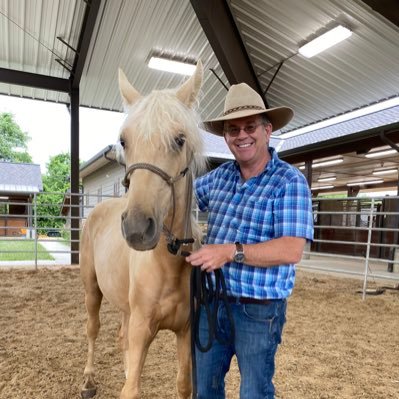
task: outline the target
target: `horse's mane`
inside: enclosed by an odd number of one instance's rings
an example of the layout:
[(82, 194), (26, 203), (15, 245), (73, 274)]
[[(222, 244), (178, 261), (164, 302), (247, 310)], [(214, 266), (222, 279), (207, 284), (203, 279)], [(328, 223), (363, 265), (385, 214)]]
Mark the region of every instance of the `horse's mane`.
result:
[(167, 89), (159, 91), (155, 90), (147, 96), (143, 97), (128, 110), (128, 115), (125, 123), (134, 125), (136, 136), (150, 145), (162, 145), (167, 152), (173, 145), (176, 137), (176, 133), (180, 131), (186, 135), (186, 144), (189, 150), (193, 155), (193, 161), (192, 170), (195, 175), (204, 170), (206, 162), (203, 151), (203, 143), (201, 134), (198, 128), (200, 121), (199, 115), (196, 111), (185, 106), (176, 96), (177, 89)]

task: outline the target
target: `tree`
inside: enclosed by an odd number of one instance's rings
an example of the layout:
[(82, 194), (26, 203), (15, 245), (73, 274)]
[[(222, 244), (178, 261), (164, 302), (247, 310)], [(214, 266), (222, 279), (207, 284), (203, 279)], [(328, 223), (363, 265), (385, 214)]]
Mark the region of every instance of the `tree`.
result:
[(46, 232), (47, 229), (60, 228), (65, 224), (65, 219), (60, 217), (61, 211), (61, 205), (63, 202), (64, 195), (70, 187), (70, 153), (62, 153), (51, 157), (49, 161), (46, 165), (47, 169), (47, 173), (42, 176), (43, 184), (43, 194), (38, 197), (38, 206), (37, 210), (38, 222), (41, 232)]
[(47, 169), (47, 173), (43, 177), (43, 186), (45, 192), (52, 192), (63, 193), (67, 191), (70, 187), (70, 164), (71, 162), (69, 153), (63, 153), (50, 157), (49, 161), (46, 165)]
[(32, 163), (32, 159), (27, 150), (28, 148), (27, 143), (30, 139), (28, 133), (22, 131), (18, 124), (15, 122), (11, 113), (2, 113), (0, 116), (0, 161)]

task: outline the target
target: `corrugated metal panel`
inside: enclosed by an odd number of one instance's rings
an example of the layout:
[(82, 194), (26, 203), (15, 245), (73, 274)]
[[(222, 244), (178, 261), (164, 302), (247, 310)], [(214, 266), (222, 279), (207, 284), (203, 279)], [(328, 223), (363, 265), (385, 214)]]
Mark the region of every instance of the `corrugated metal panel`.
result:
[(37, 186), (19, 185), (4, 184), (0, 184), (0, 192), (3, 193), (37, 193), (39, 192), (39, 188)]
[[(66, 63), (72, 64), (74, 57), (74, 53), (58, 40), (57, 36), (61, 37), (74, 48), (76, 49), (83, 18), (85, 3), (79, 0), (0, 0), (0, 30), (1, 34), (0, 59), (0, 67), (63, 78), (69, 78), (69, 72), (56, 62), (57, 57)], [(52, 101), (69, 102), (67, 95), (48, 91), (0, 83), (0, 92), (11, 95)]]
[[(394, 96), (399, 94), (399, 28), (374, 12), (360, 0), (231, 0), (229, 4), (262, 87), (266, 88), (279, 62), (288, 59), (279, 72), (267, 95), (270, 105), (288, 105), (295, 109), (296, 117), (287, 127), (286, 131)], [(156, 88), (174, 87), (182, 83), (183, 77), (148, 69), (146, 61), (151, 51), (156, 50), (195, 59), (201, 59), (205, 67), (204, 83), (199, 107), (203, 119), (215, 117), (222, 112), (226, 90), (209, 69), (214, 69), (223, 82), (228, 83), (188, 0), (103, 0), (81, 81), (81, 102), (84, 106), (121, 111), (121, 104), (117, 84), (117, 68), (121, 66), (135, 87), (145, 94)], [(9, 68), (66, 78), (70, 75), (56, 61), (57, 57), (72, 64), (74, 53), (55, 38), (61, 36), (76, 49), (86, 3), (82, 0), (0, 0), (0, 67)], [(349, 40), (312, 59), (306, 59), (296, 54), (299, 46), (321, 28), (334, 21), (343, 20), (353, 28), (354, 33)], [(0, 83), (0, 93), (67, 103), (68, 94), (8, 85)]]
[(102, 10), (102, 17), (98, 20), (96, 41), (92, 41), (89, 53), (89, 60), (82, 81), (82, 92), (81, 101), (83, 105), (106, 109), (121, 110), (121, 102), (117, 82), (117, 70), (120, 65), (135, 88), (144, 94), (148, 93), (155, 88), (176, 87), (186, 78), (179, 75), (157, 71), (148, 68), (147, 61), (151, 52), (156, 51), (188, 59), (196, 60), (201, 59), (205, 67), (205, 79), (202, 94), (206, 101), (202, 101), (200, 107), (204, 115), (215, 115), (220, 111), (221, 102), (219, 93), (224, 94), (225, 90), (215, 76), (207, 68), (216, 68), (220, 77), (226, 80), (203, 32), (189, 2), (184, 0), (144, 1), (115, 0), (106, 3)]
[[(282, 0), (278, 1), (272, 0), (233, 0), (231, 7), (256, 73), (260, 76), (261, 86), (266, 89), (280, 61), (286, 61), (268, 91), (267, 98), (271, 106), (284, 105), (291, 106), (296, 112), (296, 118), (287, 126), (286, 131), (388, 98), (399, 94), (399, 28), (376, 14), (361, 1), (355, 0), (340, 1), (336, 0)], [(334, 21), (345, 21), (353, 30), (353, 35), (346, 41), (309, 60), (297, 54), (298, 48), (313, 34)]]

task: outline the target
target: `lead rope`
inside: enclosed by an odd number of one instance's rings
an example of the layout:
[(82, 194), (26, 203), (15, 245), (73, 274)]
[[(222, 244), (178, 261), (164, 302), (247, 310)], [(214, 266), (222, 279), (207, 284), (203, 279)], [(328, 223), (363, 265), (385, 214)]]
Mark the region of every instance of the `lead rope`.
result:
[[(200, 267), (192, 267), (190, 278), (190, 318), (191, 340), (192, 378), (192, 398), (197, 399), (197, 377), (196, 348), (202, 352), (207, 352), (212, 346), (215, 339), (222, 344), (231, 344), (234, 342), (235, 330), (231, 309), (228, 301), (226, 285), (222, 270), (218, 269), (214, 271), (215, 277), (215, 286), (213, 289), (213, 282), (210, 273), (202, 271)], [(220, 302), (224, 302), (231, 328), (230, 336), (225, 341), (220, 337), (217, 327), (217, 315)], [(192, 173), (188, 177), (186, 194), (187, 202), (185, 216), (186, 220), (185, 227), (185, 238), (192, 232), (191, 217), (193, 184)], [(199, 335), (199, 323), (201, 311), (201, 305), (204, 306), (207, 318), (208, 326), (208, 339), (205, 346), (202, 345)], [(190, 252), (181, 251), (180, 254), (184, 256), (188, 256)], [(211, 307), (213, 301), (214, 303), (213, 310)]]
[[(203, 353), (210, 350), (215, 339), (221, 344), (226, 345), (234, 344), (235, 330), (234, 322), (229, 301), (228, 301), (226, 285), (222, 270), (218, 269), (214, 271), (215, 277), (215, 287), (209, 272), (201, 271), (200, 267), (193, 267), (191, 272), (190, 281), (190, 314), (191, 336), (192, 370), (193, 392), (192, 398), (197, 399), (197, 376), (196, 355), (195, 357), (196, 348)], [(217, 326), (217, 315), (221, 301), (225, 306), (231, 330), (227, 339), (223, 339), (220, 335)], [(205, 311), (208, 325), (208, 338), (205, 346), (201, 343), (199, 335), (199, 328), (201, 312), (201, 306), (203, 306)]]
[[(192, 398), (197, 398), (197, 377), (196, 348), (202, 352), (206, 352), (210, 350), (215, 339), (222, 344), (231, 344), (234, 342), (235, 330), (231, 309), (228, 301), (226, 285), (223, 273), (221, 269), (215, 270), (215, 288), (213, 285), (211, 274), (201, 270), (200, 267), (192, 267), (190, 277), (190, 317), (191, 347), (192, 373)], [(186, 195), (185, 223), (184, 232), (184, 237), (193, 236), (191, 219), (192, 205), (193, 181), (192, 173), (187, 174)], [(169, 252), (175, 255), (189, 256), (190, 252), (182, 250), (180, 246), (195, 242), (193, 238), (188, 238), (178, 239), (165, 226), (164, 231), (167, 237), (167, 245)], [(221, 301), (225, 305), (231, 328), (230, 336), (225, 340), (221, 337), (217, 328), (217, 314)], [(208, 338), (205, 346), (201, 343), (199, 335), (199, 323), (202, 304), (205, 310), (208, 324)]]

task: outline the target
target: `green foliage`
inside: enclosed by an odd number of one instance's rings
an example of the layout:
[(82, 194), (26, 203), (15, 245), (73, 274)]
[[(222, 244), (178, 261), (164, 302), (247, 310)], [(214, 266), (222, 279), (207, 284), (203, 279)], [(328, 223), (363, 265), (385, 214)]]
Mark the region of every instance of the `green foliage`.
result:
[(43, 177), (43, 186), (45, 192), (58, 192), (63, 193), (70, 188), (70, 164), (71, 162), (69, 153), (62, 153), (57, 155), (50, 157), (50, 159), (46, 166), (47, 166), (47, 173)]
[[(37, 210), (38, 224), (40, 233), (47, 233), (48, 229), (60, 228), (64, 226), (65, 222), (65, 218), (60, 217), (61, 211), (61, 204), (63, 203), (64, 195), (70, 188), (70, 153), (62, 153), (49, 158), (50, 159), (47, 165), (47, 173), (42, 176), (43, 184), (43, 194), (38, 196), (38, 205)], [(44, 215), (48, 216), (50, 217), (44, 217)]]
[(2, 113), (0, 116), (0, 161), (17, 162), (22, 163), (32, 163), (32, 159), (27, 150), (27, 143), (30, 139), (29, 135), (21, 130), (17, 123), (13, 120), (13, 115), (9, 113)]

